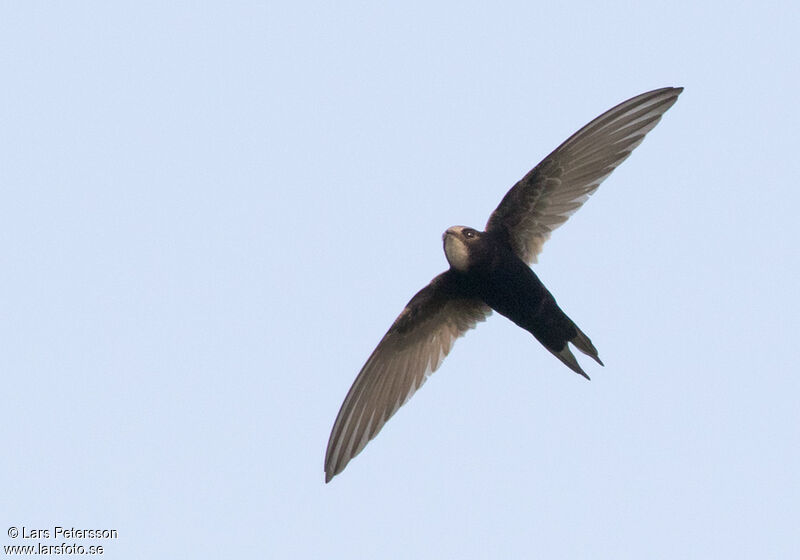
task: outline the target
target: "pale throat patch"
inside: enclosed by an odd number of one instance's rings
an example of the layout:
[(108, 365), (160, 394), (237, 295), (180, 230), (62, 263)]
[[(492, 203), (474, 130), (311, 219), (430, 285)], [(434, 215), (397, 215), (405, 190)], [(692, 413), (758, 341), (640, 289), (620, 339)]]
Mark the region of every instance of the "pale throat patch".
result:
[(449, 264), (455, 269), (463, 272), (467, 271), (469, 263), (469, 254), (467, 246), (463, 240), (453, 235), (447, 235), (445, 239), (444, 248), (445, 254)]

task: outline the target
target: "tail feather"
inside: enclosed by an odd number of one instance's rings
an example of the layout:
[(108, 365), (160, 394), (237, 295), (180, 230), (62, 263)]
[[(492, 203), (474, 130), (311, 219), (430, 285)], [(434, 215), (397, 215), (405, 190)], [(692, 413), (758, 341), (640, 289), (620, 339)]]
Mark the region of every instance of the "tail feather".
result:
[(509, 317), (532, 334), (546, 348), (563, 363), (573, 371), (589, 379), (588, 375), (583, 370), (569, 347), (570, 343), (583, 353), (595, 360), (598, 364), (603, 365), (592, 342), (558, 306), (554, 298), (542, 287), (545, 292), (545, 296), (533, 312), (524, 316), (522, 321)]
[(574, 338), (569, 341), (584, 354), (594, 359), (599, 365), (604, 366), (603, 362), (599, 359), (598, 353), (591, 341), (576, 325), (575, 327), (577, 334)]
[(572, 370), (590, 380), (590, 378), (581, 367), (571, 350), (567, 342), (571, 343), (580, 351), (593, 359), (602, 366), (605, 364), (600, 360), (597, 350), (586, 335), (573, 323), (577, 335), (565, 342), (562, 349), (558, 351), (548, 348), (552, 353), (568, 367)]
[(575, 372), (590, 380), (590, 377), (586, 374), (577, 361), (574, 355), (571, 351), (568, 344), (565, 343), (563, 349), (560, 351), (551, 351), (555, 356), (571, 369)]

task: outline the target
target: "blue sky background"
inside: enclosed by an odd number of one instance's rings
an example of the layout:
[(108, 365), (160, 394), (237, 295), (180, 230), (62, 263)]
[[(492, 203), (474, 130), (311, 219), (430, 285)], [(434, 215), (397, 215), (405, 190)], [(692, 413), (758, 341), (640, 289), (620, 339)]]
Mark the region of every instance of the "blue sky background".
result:
[[(6, 527), (116, 528), (119, 540), (79, 542), (105, 545), (107, 558), (768, 558), (797, 558), (800, 551), (798, 316), (798, 129), (798, 3), (782, 2), (375, 3), (10, 2), (0, 8), (0, 348), (2, 376), (0, 502), (2, 545), (37, 543), (5, 537)], [(603, 111), (638, 93), (666, 85), (685, 86), (682, 97), (634, 154), (546, 245), (535, 271), (599, 349), (605, 369), (583, 358), (591, 383), (568, 371), (525, 332), (497, 315), (458, 342), (443, 366), (341, 475), (325, 486), (322, 467), (328, 434), (344, 395), (370, 352), (409, 298), (446, 266), (439, 236), (454, 223), (481, 227), (509, 187), (566, 137)]]

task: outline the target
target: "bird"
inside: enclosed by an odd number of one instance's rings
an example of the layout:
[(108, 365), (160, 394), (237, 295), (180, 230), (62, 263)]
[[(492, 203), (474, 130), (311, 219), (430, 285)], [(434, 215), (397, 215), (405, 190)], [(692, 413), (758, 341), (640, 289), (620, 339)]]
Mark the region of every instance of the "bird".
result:
[(341, 472), (440, 365), (456, 340), (496, 311), (532, 334), (543, 346), (570, 369), (589, 380), (569, 345), (603, 365), (589, 337), (567, 316), (531, 268), (551, 232), (563, 224), (642, 141), (682, 93), (683, 87), (664, 87), (632, 97), (597, 117), (564, 141), (509, 190), (489, 218), (483, 231), (465, 226), (451, 226), (442, 235), (444, 254), (450, 267), (412, 297), (364, 364), (341, 405), (329, 438), (324, 463), (325, 483)]

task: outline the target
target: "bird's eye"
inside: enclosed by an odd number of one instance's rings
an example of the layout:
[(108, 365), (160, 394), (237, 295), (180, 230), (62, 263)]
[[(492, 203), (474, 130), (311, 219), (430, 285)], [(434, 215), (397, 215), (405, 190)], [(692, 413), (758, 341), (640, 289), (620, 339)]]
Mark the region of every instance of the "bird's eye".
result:
[(469, 229), (464, 229), (463, 231), (464, 237), (469, 238), (467, 239), (474, 238), (476, 234), (475, 230)]

